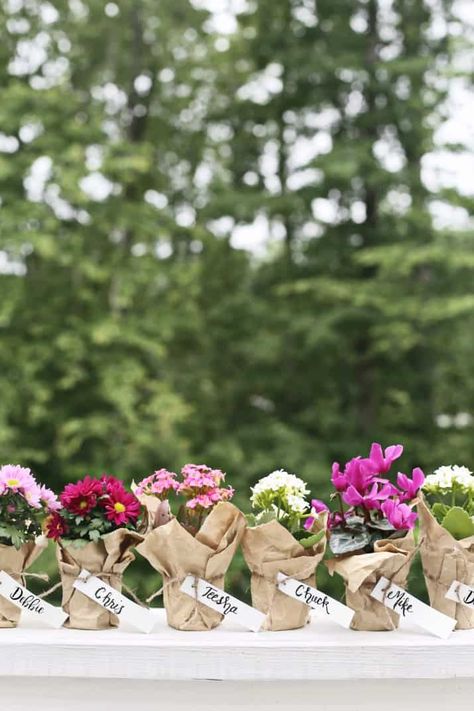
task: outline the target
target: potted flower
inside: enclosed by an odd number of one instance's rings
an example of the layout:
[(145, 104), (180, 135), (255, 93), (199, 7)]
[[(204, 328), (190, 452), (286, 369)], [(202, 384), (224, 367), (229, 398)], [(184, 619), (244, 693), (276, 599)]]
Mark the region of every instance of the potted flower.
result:
[(72, 586), (81, 570), (85, 569), (116, 589), (121, 590), (123, 573), (134, 557), (131, 551), (144, 537), (138, 532), (143, 522), (142, 509), (139, 500), (126, 490), (122, 482), (113, 476), (104, 475), (100, 478), (86, 477), (79, 481), (67, 484), (59, 497), (61, 509), (50, 516), (46, 524), (46, 535), (58, 543), (57, 554), (63, 590), (62, 607), (69, 616), (66, 626), (78, 629), (104, 629), (119, 626), (115, 615), (100, 606)]
[[(209, 630), (220, 624), (222, 616), (181, 591), (180, 587), (186, 576), (190, 574), (208, 581), (218, 587), (224, 587), (224, 576), (240, 542), (245, 525), (244, 516), (230, 501), (234, 492), (232, 488), (223, 486), (225, 475), (221, 470), (202, 465), (186, 464), (179, 475), (162, 468), (141, 481), (134, 489), (135, 493), (151, 514), (153, 528), (137, 549), (163, 577), (163, 592), (168, 624), (172, 627), (182, 630)], [(176, 516), (171, 513), (169, 502), (171, 496), (176, 497)]]
[(346, 591), (346, 604), (355, 611), (351, 627), (360, 630), (392, 630), (398, 626), (398, 615), (370, 596), (379, 577), (384, 576), (401, 587), (405, 586), (414, 549), (413, 529), (418, 515), (413, 510), (420, 489), (424, 481), (424, 474), (420, 468), (413, 469), (412, 478), (398, 471), (396, 485), (387, 478), (393, 464), (401, 455), (404, 448), (400, 445), (389, 446), (384, 452), (380, 444), (373, 443), (369, 458), (356, 457), (347, 462), (343, 470), (337, 462), (333, 464), (331, 481), (335, 489), (332, 498), (337, 504), (337, 508), (329, 517), (329, 547), (334, 557), (326, 562), (330, 574), (337, 573), (344, 579)]
[[(24, 585), (25, 572), (45, 548), (46, 542), (42, 532), (42, 527), (47, 516), (53, 513), (59, 505), (56, 496), (50, 489), (38, 484), (30, 469), (11, 464), (0, 467), (0, 569), (6, 572), (16, 581)], [(21, 611), (4, 598), (0, 598), (0, 628), (17, 626)]]
[(433, 474), (427, 476), (423, 488), (425, 498), (417, 504), (420, 517), (421, 539), (420, 551), (423, 569), (431, 605), (436, 609), (457, 620), (457, 629), (474, 629), (474, 611), (461, 604), (446, 598), (446, 594), (454, 580), (474, 587), (474, 476), (466, 466), (440, 466)]
[(251, 584), (252, 604), (267, 616), (263, 629), (276, 631), (301, 628), (309, 621), (310, 609), (307, 605), (291, 598), (279, 590), (277, 578), (279, 572), (313, 586), (316, 567), (324, 555), (326, 542), (326, 515), (319, 516), (320, 502), (313, 500), (311, 508), (306, 498), (309, 493), (306, 483), (298, 477), (283, 470), (277, 470), (260, 479), (252, 489), (251, 504), (256, 513), (247, 517), (248, 525), (242, 541), (243, 554), (251, 573)]

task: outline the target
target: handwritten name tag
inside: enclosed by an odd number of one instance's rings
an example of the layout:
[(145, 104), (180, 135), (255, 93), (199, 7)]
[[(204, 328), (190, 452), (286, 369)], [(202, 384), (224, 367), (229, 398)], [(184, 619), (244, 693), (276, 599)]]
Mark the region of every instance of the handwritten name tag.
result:
[(180, 590), (212, 609), (233, 620), (237, 623), (255, 632), (259, 631), (266, 617), (264, 614), (204, 580), (188, 574), (182, 584)]
[(87, 570), (83, 569), (78, 577), (72, 586), (102, 607), (115, 615), (121, 620), (125, 620), (128, 624), (145, 633), (150, 633), (155, 625), (156, 619), (149, 608), (145, 608), (133, 602), (98, 577), (93, 576)]
[(474, 587), (469, 586), (454, 580), (445, 596), (446, 598), (463, 605), (474, 610)]
[(318, 616), (329, 619), (345, 628), (350, 628), (351, 622), (354, 615), (354, 611), (345, 605), (316, 589), (293, 578), (289, 578), (280, 572), (277, 577), (278, 585), (278, 589), (285, 594), (294, 599), (307, 605), (316, 612)]
[(412, 620), (415, 624), (443, 639), (447, 639), (456, 625), (456, 620), (432, 608), (393, 583), (385, 577), (381, 577), (372, 591), (371, 596), (404, 618)]
[(60, 608), (54, 606), (44, 601), (26, 588), (18, 583), (9, 575), (5, 571), (0, 571), (0, 595), (1, 595), (21, 610), (34, 616), (45, 624), (54, 628), (60, 628), (67, 618), (67, 614)]

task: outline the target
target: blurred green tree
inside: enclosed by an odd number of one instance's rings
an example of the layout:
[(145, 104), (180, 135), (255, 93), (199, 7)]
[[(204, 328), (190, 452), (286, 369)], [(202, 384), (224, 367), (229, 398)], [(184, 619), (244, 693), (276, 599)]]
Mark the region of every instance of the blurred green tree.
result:
[[(473, 358), (472, 233), (436, 223), (436, 208), (472, 210), (472, 198), (428, 184), (423, 165), (444, 119), (452, 68), (451, 4), (371, 0), (262, 0), (242, 3), (224, 33), (202, 0), (124, 0), (119, 4), (94, 0), (9, 0), (0, 7), (0, 389), (0, 450), (4, 461), (24, 462), (55, 487), (84, 473), (108, 470), (131, 480), (160, 466), (179, 467), (188, 459), (206, 460), (227, 470), (244, 507), (251, 481), (281, 465), (305, 477), (319, 496), (326, 492), (330, 462), (366, 452), (372, 440), (406, 443), (404, 466), (472, 461)], [(234, 247), (246, 226), (255, 245), (251, 255)], [(232, 573), (242, 588), (241, 566)]]

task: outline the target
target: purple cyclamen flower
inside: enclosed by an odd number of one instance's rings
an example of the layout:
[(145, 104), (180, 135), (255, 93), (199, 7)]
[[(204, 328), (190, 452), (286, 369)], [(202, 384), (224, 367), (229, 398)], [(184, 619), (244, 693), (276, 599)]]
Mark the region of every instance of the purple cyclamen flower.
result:
[(340, 471), (340, 465), (337, 461), (332, 464), (332, 470), (331, 481), (336, 490), (341, 492), (346, 490), (346, 489), (349, 484), (348, 478), (346, 474)]
[(416, 497), (425, 480), (425, 476), (421, 468), (417, 467), (412, 470), (412, 479), (403, 473), (399, 472), (397, 475), (397, 483), (401, 490), (401, 500), (406, 501), (411, 500)]
[(371, 447), (370, 454), (367, 463), (374, 473), (383, 474), (389, 471), (393, 462), (401, 456), (403, 452), (403, 445), (393, 445), (386, 448), (384, 453), (381, 445), (378, 443), (373, 443)]
[(367, 489), (373, 485), (377, 480), (385, 484), (385, 480), (375, 479), (374, 476), (375, 473), (370, 466), (369, 460), (356, 457), (349, 461), (346, 465), (344, 472), (348, 482), (347, 486), (353, 486), (358, 492), (362, 494), (366, 493)]
[(389, 484), (384, 484), (380, 489), (378, 484), (374, 483), (366, 494), (361, 494), (352, 484), (343, 495), (344, 502), (351, 506), (362, 508), (369, 510), (375, 510), (380, 509), (381, 502), (389, 497), (392, 492), (392, 486)]
[(321, 513), (329, 510), (328, 506), (322, 501), (318, 499), (311, 499), (311, 514), (316, 514), (314, 515), (310, 515), (305, 521), (303, 525), (306, 530), (311, 529), (315, 520), (317, 515)]
[(403, 530), (412, 529), (414, 526), (417, 518), (417, 514), (407, 504), (395, 502), (394, 500), (390, 499), (383, 502), (381, 506), (382, 511), (391, 525), (398, 530)]

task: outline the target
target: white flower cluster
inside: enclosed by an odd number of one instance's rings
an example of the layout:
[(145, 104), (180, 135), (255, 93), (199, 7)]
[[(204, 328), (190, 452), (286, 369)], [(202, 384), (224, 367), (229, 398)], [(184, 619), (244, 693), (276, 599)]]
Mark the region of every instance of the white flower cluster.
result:
[(303, 497), (309, 493), (306, 484), (303, 480), (292, 474), (290, 474), (284, 470), (277, 470), (260, 479), (253, 488), (251, 488), (252, 493), (251, 502), (256, 503), (262, 494), (271, 493), (275, 494), (279, 493), (287, 497), (291, 495), (298, 497)]
[(290, 510), (294, 513), (299, 514), (303, 514), (309, 507), (309, 503), (302, 497), (296, 495), (288, 494), (286, 498), (287, 504)]
[(449, 466), (440, 466), (433, 474), (426, 477), (423, 487), (424, 490), (429, 491), (451, 490), (456, 485), (466, 490), (474, 491), (474, 477), (468, 467), (455, 465)]

